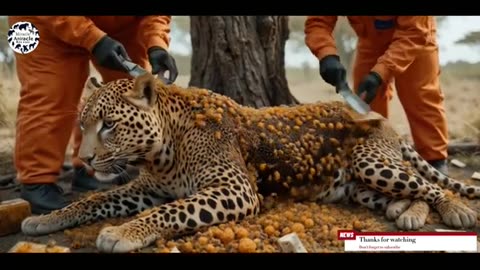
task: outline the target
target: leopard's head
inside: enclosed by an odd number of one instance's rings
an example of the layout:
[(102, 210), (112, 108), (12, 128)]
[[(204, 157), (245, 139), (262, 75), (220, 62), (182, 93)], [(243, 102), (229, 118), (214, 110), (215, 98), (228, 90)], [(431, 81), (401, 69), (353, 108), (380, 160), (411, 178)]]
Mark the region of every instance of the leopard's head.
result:
[(150, 159), (155, 150), (161, 148), (163, 135), (162, 128), (164, 124), (160, 118), (157, 109), (158, 95), (155, 87), (161, 87), (160, 82), (150, 74), (146, 74), (134, 79), (122, 79), (103, 84), (97, 83), (94, 79), (90, 79), (87, 84), (88, 96), (80, 113), (80, 127), (82, 131), (82, 140), (79, 151), (79, 158), (95, 171), (95, 177), (101, 181), (110, 181), (125, 170), (128, 164), (138, 166)]

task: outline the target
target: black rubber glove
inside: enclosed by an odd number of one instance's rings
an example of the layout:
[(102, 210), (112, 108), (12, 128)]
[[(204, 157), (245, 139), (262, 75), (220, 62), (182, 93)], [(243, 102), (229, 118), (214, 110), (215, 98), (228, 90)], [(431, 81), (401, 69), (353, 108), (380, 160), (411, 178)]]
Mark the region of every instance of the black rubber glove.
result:
[(126, 60), (130, 60), (130, 59), (123, 45), (119, 42), (113, 39), (107, 35), (106, 35), (97, 42), (92, 50), (92, 53), (97, 63), (101, 66), (109, 69), (121, 71), (127, 71), (126, 67), (122, 63), (120, 55)]
[(159, 47), (151, 47), (148, 52), (149, 61), (152, 67), (152, 74), (157, 74), (160, 76), (164, 77), (164, 73), (168, 70), (169, 72), (168, 83), (173, 83), (176, 79), (178, 75), (178, 71), (176, 65), (175, 59), (165, 50)]
[(382, 83), (382, 79), (378, 73), (372, 71), (367, 75), (365, 76), (363, 80), (360, 84), (358, 88), (358, 96), (359, 96), (368, 104), (372, 102), (376, 95), (378, 89)]
[(339, 56), (335, 55), (328, 55), (320, 60), (320, 74), (324, 81), (335, 87), (342, 81), (346, 81), (346, 69), (340, 61)]

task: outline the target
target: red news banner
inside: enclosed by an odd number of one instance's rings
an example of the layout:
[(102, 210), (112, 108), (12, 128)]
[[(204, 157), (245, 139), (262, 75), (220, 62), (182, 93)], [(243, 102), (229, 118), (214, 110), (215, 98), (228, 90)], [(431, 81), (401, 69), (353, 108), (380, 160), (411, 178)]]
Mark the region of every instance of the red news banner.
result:
[(345, 251), (433, 251), (464, 252), (477, 252), (477, 233), (473, 232), (452, 231), (434, 232), (359, 232), (347, 230), (338, 230), (338, 240), (344, 240), (344, 245)]

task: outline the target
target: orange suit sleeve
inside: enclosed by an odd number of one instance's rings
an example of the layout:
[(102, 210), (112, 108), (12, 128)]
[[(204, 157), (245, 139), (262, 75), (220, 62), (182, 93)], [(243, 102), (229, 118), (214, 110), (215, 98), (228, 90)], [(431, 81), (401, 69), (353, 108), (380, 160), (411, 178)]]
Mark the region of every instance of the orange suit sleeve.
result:
[(432, 41), (435, 34), (435, 18), (432, 16), (399, 16), (396, 21), (396, 28), (391, 43), (386, 51), (378, 60), (372, 71), (378, 73), (384, 81), (388, 80), (390, 77), (405, 71), (414, 60), (425, 48)]
[(88, 18), (84, 16), (39, 16), (38, 18), (47, 26), (52, 33), (65, 43), (81, 47), (91, 51), (95, 45), (106, 33), (101, 30)]
[(305, 42), (307, 46), (310, 50), (319, 60), (328, 55), (338, 55), (334, 37), (333, 33), (337, 20), (338, 16), (308, 16), (305, 22), (305, 26), (304, 30), (305, 34)]
[(139, 32), (141, 36), (140, 39), (144, 41), (147, 49), (156, 46), (160, 47), (167, 50), (170, 44), (171, 16), (145, 16), (140, 23), (140, 30)]

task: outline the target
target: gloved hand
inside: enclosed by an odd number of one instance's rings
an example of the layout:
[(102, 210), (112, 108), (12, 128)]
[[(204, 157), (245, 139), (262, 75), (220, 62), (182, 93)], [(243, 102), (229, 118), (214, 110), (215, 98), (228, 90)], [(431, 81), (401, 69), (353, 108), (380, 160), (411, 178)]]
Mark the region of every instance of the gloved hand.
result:
[(340, 61), (339, 56), (335, 55), (328, 55), (320, 60), (320, 74), (324, 81), (336, 87), (339, 83), (346, 80), (346, 69)]
[(372, 71), (367, 75), (364, 77), (358, 88), (358, 92), (357, 95), (361, 97), (367, 104), (371, 103), (375, 97), (378, 89), (382, 83), (382, 79), (378, 73)]
[(114, 70), (123, 71), (128, 71), (124, 66), (121, 61), (121, 55), (125, 60), (130, 60), (130, 59), (123, 45), (119, 42), (113, 39), (107, 35), (106, 35), (97, 42), (92, 50), (92, 53), (96, 61), (100, 66)]
[(164, 74), (168, 69), (169, 75), (168, 79), (169, 83), (173, 83), (176, 79), (178, 75), (178, 71), (176, 65), (175, 59), (165, 50), (159, 47), (151, 47), (148, 52), (149, 61), (152, 67), (152, 74), (158, 74), (164, 78)]

